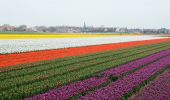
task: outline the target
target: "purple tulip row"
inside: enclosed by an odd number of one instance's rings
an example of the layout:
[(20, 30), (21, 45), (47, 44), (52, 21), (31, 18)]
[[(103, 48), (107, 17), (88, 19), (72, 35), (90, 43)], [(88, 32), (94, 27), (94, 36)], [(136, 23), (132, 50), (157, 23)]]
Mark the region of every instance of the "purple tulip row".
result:
[(31, 98), (27, 98), (24, 100), (64, 100), (69, 98), (80, 93), (88, 90), (94, 87), (100, 86), (102, 84), (108, 81), (108, 78), (107, 77), (101, 78), (97, 78), (94, 77), (81, 81), (68, 85), (55, 89), (51, 90), (46, 93), (37, 95)]
[(143, 89), (142, 91), (135, 95), (131, 97), (131, 100), (170, 100), (170, 69), (165, 73), (161, 74), (159, 78), (158, 78), (150, 84), (144, 88)]
[(105, 71), (101, 74), (103, 74), (107, 76), (111, 76), (109, 75), (115, 76), (119, 76), (130, 71), (145, 65), (158, 59), (162, 57), (170, 54), (170, 49), (163, 51), (152, 55), (145, 58), (140, 59), (126, 64), (112, 69), (110, 70)]
[(160, 60), (148, 65), (142, 69), (135, 72), (122, 78), (123, 79), (120, 79), (115, 82), (114, 82), (107, 86), (97, 90), (91, 93), (86, 95), (87, 96), (80, 97), (79, 100), (84, 100), (88, 99), (93, 100), (120, 100), (122, 96), (131, 91), (136, 87), (140, 85), (143, 82), (158, 72), (162, 70), (168, 66), (170, 65), (170, 56), (166, 56), (168, 57), (165, 57), (161, 59)]
[[(86, 91), (95, 87), (97, 87), (108, 81), (108, 77), (106, 76), (111, 75), (120, 76), (122, 74), (132, 70), (136, 68), (142, 67), (141, 66), (149, 63), (155, 61), (153, 60), (159, 59), (159, 58), (167, 55), (170, 54), (170, 49), (168, 50), (166, 50), (159, 53), (154, 54), (145, 58), (140, 59), (129, 63), (122, 66), (117, 67), (110, 70), (104, 72), (99, 74), (106, 74), (102, 77), (96, 78), (94, 77), (81, 81), (73, 83), (69, 85), (64, 86), (56, 89), (51, 90), (43, 94), (36, 95), (30, 98), (25, 98), (28, 100), (41, 100), (45, 98), (46, 99), (58, 99), (62, 100), (63, 99), (67, 99), (73, 96)], [(104, 77), (105, 76), (107, 77)]]

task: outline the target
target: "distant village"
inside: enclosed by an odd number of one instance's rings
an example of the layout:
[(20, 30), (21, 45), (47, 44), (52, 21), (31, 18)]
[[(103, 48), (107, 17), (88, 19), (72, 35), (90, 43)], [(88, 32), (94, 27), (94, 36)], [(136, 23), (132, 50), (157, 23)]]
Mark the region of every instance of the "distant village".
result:
[(71, 26), (52, 26), (48, 27), (44, 26), (40, 26), (28, 27), (27, 25), (13, 26), (8, 24), (0, 25), (0, 30), (1, 34), (3, 32), (38, 32), (40, 33), (45, 32), (50, 33), (48, 32), (53, 33), (127, 33), (131, 34), (129, 33), (145, 34), (170, 34), (170, 29), (163, 28), (159, 29), (137, 29), (139, 28), (133, 29), (129, 29), (125, 27), (106, 27), (102, 26), (100, 27), (86, 26), (85, 22), (84, 24), (85, 25), (81, 27)]

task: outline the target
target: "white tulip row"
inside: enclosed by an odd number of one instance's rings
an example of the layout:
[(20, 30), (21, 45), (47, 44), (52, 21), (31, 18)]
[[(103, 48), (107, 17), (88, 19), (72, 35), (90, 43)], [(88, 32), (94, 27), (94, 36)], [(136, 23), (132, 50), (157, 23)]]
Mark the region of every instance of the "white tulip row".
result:
[(87, 46), (92, 45), (107, 44), (114, 43), (125, 42), (136, 41), (147, 40), (156, 39), (165, 38), (165, 37), (147, 36), (115, 36), (111, 37), (104, 37), (86, 38), (66, 38), (48, 39), (28, 39), (10, 40), (0, 40), (0, 54), (16, 53), (32, 51), (43, 50), (57, 49), (62, 48), (74, 47)]

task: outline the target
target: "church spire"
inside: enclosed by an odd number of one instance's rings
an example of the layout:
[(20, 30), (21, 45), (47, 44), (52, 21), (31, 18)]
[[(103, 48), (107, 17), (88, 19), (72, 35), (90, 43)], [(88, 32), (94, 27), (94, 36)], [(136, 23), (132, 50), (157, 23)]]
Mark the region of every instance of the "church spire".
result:
[(83, 32), (86, 33), (87, 33), (87, 29), (85, 21), (84, 23)]

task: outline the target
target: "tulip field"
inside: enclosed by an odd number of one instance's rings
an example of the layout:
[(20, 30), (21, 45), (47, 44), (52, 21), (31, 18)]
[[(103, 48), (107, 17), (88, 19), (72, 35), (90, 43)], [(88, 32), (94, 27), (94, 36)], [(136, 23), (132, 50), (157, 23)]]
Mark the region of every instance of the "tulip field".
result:
[[(78, 36), (73, 38), (65, 37), (67, 38), (60, 37), (50, 38), (46, 39), (43, 35), (41, 39), (36, 39), (39, 37), (30, 38), (28, 35), (26, 38), (22, 37), (16, 39), (16, 37), (9, 36), (10, 38), (4, 36), (0, 37), (0, 100), (170, 100), (170, 38), (166, 37), (134, 35), (117, 36), (90, 36), (82, 38)], [(83, 43), (78, 44), (79, 42)]]

